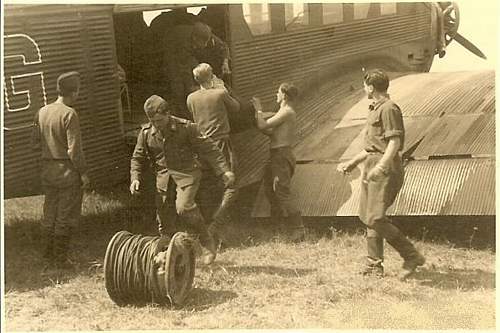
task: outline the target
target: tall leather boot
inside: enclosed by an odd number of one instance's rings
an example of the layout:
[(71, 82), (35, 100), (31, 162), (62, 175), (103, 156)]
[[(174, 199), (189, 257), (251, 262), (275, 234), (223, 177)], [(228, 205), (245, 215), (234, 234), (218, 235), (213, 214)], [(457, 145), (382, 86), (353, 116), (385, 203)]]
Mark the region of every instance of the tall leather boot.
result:
[(54, 240), (54, 259), (56, 267), (60, 269), (68, 269), (73, 268), (73, 265), (69, 259), (68, 254), (70, 240), (70, 236), (66, 235), (55, 235)]
[(225, 239), (224, 235), (223, 228), (229, 224), (231, 220), (230, 214), (226, 210), (219, 208), (213, 216), (213, 220), (208, 227), (209, 232), (214, 238), (217, 244), (219, 244)]
[(415, 270), (418, 266), (422, 266), (425, 262), (425, 258), (419, 253), (413, 245), (399, 229), (387, 220), (375, 223), (372, 227), (379, 235), (386, 239), (389, 244), (397, 251), (404, 260), (403, 268), (404, 272), (400, 276), (401, 279), (406, 279), (410, 275), (415, 272)]
[(206, 250), (202, 255), (202, 262), (207, 265), (211, 264), (215, 260), (216, 256), (217, 248), (216, 243), (213, 237), (205, 225), (205, 222), (198, 207), (190, 210), (183, 213), (183, 217), (186, 223), (187, 227), (189, 233), (193, 235), (198, 235), (201, 246)]
[(289, 214), (288, 219), (288, 227), (290, 231), (290, 233), (289, 240), (292, 242), (297, 243), (305, 240), (305, 227), (303, 223), (302, 217), (300, 212), (297, 213)]
[(50, 262), (54, 261), (54, 238), (52, 230), (50, 228), (42, 226), (40, 230), (41, 235), (40, 240), (41, 245), (42, 249), (42, 255), (44, 259)]
[(415, 272), (416, 268), (425, 264), (425, 257), (417, 251), (413, 244), (402, 234), (400, 232), (399, 236), (391, 239), (387, 239), (388, 243), (397, 250), (400, 255), (404, 260), (403, 267), (402, 265), (403, 271), (399, 276), (401, 279), (405, 279)]
[(380, 277), (384, 275), (383, 257), (384, 253), (383, 244), (383, 238), (377, 235), (375, 231), (368, 229), (366, 238), (367, 244), (367, 260), (365, 268), (360, 272), (364, 275), (374, 275)]

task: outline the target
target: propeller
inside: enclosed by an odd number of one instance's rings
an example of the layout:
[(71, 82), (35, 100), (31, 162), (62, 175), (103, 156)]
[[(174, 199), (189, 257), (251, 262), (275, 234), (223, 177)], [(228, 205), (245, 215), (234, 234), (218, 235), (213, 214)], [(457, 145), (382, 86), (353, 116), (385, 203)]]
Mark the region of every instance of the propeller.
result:
[(458, 28), (460, 21), (460, 14), (458, 6), (456, 2), (440, 2), (439, 5), (442, 9), (444, 33), (444, 40), (447, 46), (453, 40), (457, 41), (461, 45), (469, 51), (479, 57), (483, 59), (487, 59), (483, 52), (471, 42), (462, 35), (458, 33)]
[(453, 38), (453, 39), (469, 51), (479, 57), (486, 60), (487, 58), (482, 51), (471, 42), (464, 37), (458, 33), (457, 32)]

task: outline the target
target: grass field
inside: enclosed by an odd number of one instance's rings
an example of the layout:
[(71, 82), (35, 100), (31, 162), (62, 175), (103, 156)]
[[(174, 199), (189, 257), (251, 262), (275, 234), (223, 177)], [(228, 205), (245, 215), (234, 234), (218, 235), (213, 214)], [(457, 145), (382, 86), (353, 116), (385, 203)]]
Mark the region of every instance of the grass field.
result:
[(115, 232), (126, 229), (134, 233), (154, 234), (154, 225), (144, 225), (144, 213), (133, 204), (123, 190), (109, 193), (87, 195), (84, 201), (84, 215), (75, 236), (73, 256), (77, 264), (76, 271), (42, 275), (44, 265), (39, 250), (38, 231), (41, 214), (42, 196), (5, 201), (5, 327), (7, 331), (87, 330), (197, 329), (206, 328), (233, 329), (261, 328), (272, 329), (324, 328), (337, 329), (495, 329), (495, 252), (491, 249), (458, 248), (447, 242), (416, 241), (416, 245), (427, 257), (428, 263), (407, 282), (399, 281), (396, 276), (403, 261), (388, 246), (386, 252), (386, 277), (382, 279), (364, 277), (357, 274), (365, 252), (364, 238), (361, 232), (332, 229), (314, 230), (305, 242), (296, 245), (288, 244), (277, 235), (272, 224), (267, 223), (257, 226), (251, 222), (239, 222), (233, 229), (230, 246), (224, 249), (210, 267), (197, 266), (193, 289), (182, 309), (150, 305), (141, 307), (118, 307), (110, 300), (105, 289), (102, 265), (107, 244)]

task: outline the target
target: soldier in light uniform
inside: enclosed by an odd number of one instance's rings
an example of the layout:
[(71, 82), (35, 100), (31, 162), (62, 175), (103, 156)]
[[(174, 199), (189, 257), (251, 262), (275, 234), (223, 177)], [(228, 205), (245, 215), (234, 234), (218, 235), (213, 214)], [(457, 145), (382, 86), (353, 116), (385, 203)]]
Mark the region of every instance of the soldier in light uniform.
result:
[(364, 77), (364, 88), (368, 98), (374, 101), (369, 107), (365, 132), (364, 149), (350, 161), (339, 164), (337, 170), (344, 173), (348, 173), (363, 161), (362, 184), (359, 211), (360, 220), (367, 226), (367, 265), (362, 274), (374, 274), (380, 276), (384, 274), (383, 259), (383, 238), (404, 258), (403, 271), (400, 278), (405, 278), (414, 272), (417, 267), (425, 264), (425, 259), (415, 248), (412, 244), (386, 216), (386, 211), (393, 203), (403, 183), (404, 175), (401, 153), (403, 149), (405, 132), (401, 110), (390, 98), (387, 92), (389, 85), (389, 78), (382, 70), (376, 69), (366, 73)]
[(172, 116), (170, 107), (161, 97), (154, 95), (147, 99), (144, 105), (144, 109), (150, 123), (142, 127), (138, 136), (137, 143), (131, 161), (131, 181), (130, 190), (133, 195), (138, 193), (141, 187), (141, 175), (147, 164), (149, 159), (153, 161), (156, 174), (157, 198), (157, 219), (161, 233), (175, 233), (166, 215), (167, 205), (167, 192), (170, 178), (176, 184), (176, 211), (180, 218), (184, 220), (192, 233), (199, 235), (201, 244), (208, 252), (204, 254), (203, 261), (206, 265), (212, 263), (216, 255), (216, 245), (212, 236), (208, 231), (195, 199), (200, 183), (201, 176), (200, 163), (197, 155), (202, 156), (211, 166), (217, 176), (222, 176), (225, 184), (230, 187), (234, 182), (235, 178), (224, 156), (211, 139), (201, 133), (197, 125), (187, 120)]
[(72, 232), (81, 214), (82, 198), (82, 188), (89, 186), (89, 179), (87, 175), (87, 166), (83, 152), (79, 120), (77, 113), (72, 107), (76, 101), (79, 93), (80, 81), (78, 72), (68, 72), (59, 76), (57, 80), (58, 97), (56, 101), (41, 108), (35, 116), (33, 135), (34, 148), (41, 150), (42, 169), (41, 174), (41, 181), (45, 198), (43, 210), (42, 241), (45, 245), (44, 257), (59, 268), (70, 268), (72, 264), (68, 258), (68, 253)]
[[(190, 94), (187, 99), (187, 107), (202, 132), (213, 140), (224, 155), (229, 163), (232, 171), (235, 172), (237, 160), (230, 137), (231, 130), (228, 117), (229, 113), (237, 113), (240, 109), (240, 105), (238, 101), (230, 96), (228, 92), (213, 73), (212, 68), (208, 63), (202, 63), (193, 69), (193, 75), (195, 79), (200, 85), (200, 89)], [(224, 188), (222, 199), (217, 211), (213, 215), (213, 221), (209, 227), (211, 232), (215, 237), (220, 239), (222, 227), (230, 222), (230, 211), (234, 206), (237, 199), (237, 187), (235, 185)]]

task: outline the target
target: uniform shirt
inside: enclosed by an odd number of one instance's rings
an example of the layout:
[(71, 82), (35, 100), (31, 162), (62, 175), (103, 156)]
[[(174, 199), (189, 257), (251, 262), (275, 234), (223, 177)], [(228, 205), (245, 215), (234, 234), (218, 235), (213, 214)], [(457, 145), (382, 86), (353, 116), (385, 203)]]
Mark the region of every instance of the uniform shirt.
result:
[(286, 106), (279, 109), (277, 113), (271, 117), (267, 119), (266, 124), (267, 122), (266, 128), (271, 128), (272, 130), (270, 137), (270, 149), (292, 146), (296, 141), (296, 113), (290, 106)]
[(365, 130), (364, 145), (364, 149), (368, 152), (375, 152), (384, 153), (388, 143), (388, 139), (392, 137), (399, 136), (401, 141), (399, 151), (403, 151), (405, 133), (402, 113), (398, 105), (388, 98), (382, 101), (372, 103), (369, 108)]
[[(140, 180), (142, 173), (150, 159), (153, 164), (156, 174), (157, 189), (166, 190), (170, 174), (187, 174), (200, 168), (197, 154), (200, 154), (212, 167), (215, 171), (216, 175), (220, 175), (230, 170), (230, 169), (224, 157), (212, 140), (208, 137), (200, 133), (197, 125), (187, 120), (172, 116), (166, 129), (160, 131), (150, 124), (144, 125), (139, 133), (134, 151), (131, 160), (131, 181)], [(184, 177), (176, 183), (179, 186), (184, 186), (192, 184), (192, 178)]]
[(201, 132), (215, 140), (229, 137), (230, 131), (230, 127), (228, 117), (228, 112), (235, 112), (239, 111), (240, 105), (235, 99), (231, 97), (227, 91), (223, 89), (203, 89), (203, 88), (190, 94), (187, 98), (187, 104), (188, 110), (192, 113), (194, 121), (197, 123)]
[(43, 160), (70, 160), (75, 169), (81, 174), (87, 170), (87, 166), (82, 147), (81, 133), (78, 115), (74, 109), (60, 102), (54, 102), (41, 108), (35, 116), (34, 129), (33, 136), (34, 144), (40, 146)]

